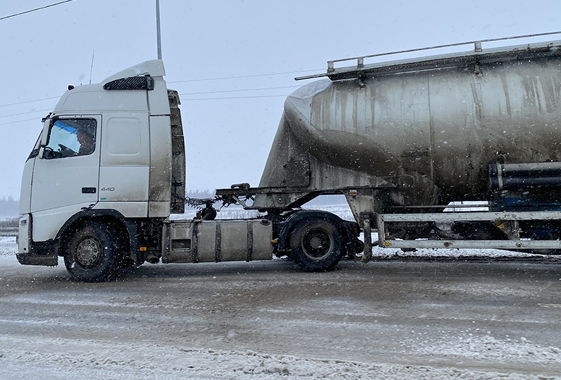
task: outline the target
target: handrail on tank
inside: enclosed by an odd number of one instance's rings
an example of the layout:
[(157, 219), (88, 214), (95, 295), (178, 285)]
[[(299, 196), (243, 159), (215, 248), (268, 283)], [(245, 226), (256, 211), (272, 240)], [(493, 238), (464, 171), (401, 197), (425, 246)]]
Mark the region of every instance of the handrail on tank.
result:
[(487, 39), (475, 41), (461, 42), (457, 43), (440, 45), (429, 47), (411, 49), (363, 56), (333, 60), (327, 62), (328, 66), (326, 74), (313, 75), (295, 78), (296, 80), (311, 79), (319, 76), (323, 76), (335, 72), (335, 63), (357, 60), (356, 70), (364, 67), (364, 59), (407, 53), (451, 47), (474, 44), (474, 52), (482, 52), (482, 43), (527, 38), (544, 36), (549, 35), (561, 34), (561, 31), (551, 32), (517, 36)]

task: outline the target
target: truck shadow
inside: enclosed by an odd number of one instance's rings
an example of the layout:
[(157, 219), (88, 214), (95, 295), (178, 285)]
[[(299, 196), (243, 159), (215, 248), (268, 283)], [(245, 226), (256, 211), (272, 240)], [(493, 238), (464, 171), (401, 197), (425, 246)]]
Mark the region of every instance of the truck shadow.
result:
[(352, 281), (354, 277), (360, 278), (365, 276), (382, 279), (394, 276), (399, 277), (408, 275), (412, 278), (455, 277), (459, 280), (482, 278), (494, 278), (498, 276), (508, 279), (519, 279), (526, 276), (537, 279), (550, 279), (561, 280), (561, 263), (547, 259), (533, 260), (514, 258), (487, 259), (479, 257), (457, 259), (444, 257), (423, 259), (409, 257), (404, 259), (391, 259), (375, 260), (367, 264), (350, 260), (342, 260), (332, 271), (322, 272), (306, 272), (291, 261), (279, 260), (255, 262), (235, 262), (184, 264), (170, 264), (144, 265), (139, 268), (122, 270), (116, 281), (137, 281), (141, 280), (190, 278), (195, 279), (226, 277), (231, 276), (265, 276), (264, 279), (285, 277), (320, 278), (334, 280), (340, 280), (343, 276), (346, 281)]

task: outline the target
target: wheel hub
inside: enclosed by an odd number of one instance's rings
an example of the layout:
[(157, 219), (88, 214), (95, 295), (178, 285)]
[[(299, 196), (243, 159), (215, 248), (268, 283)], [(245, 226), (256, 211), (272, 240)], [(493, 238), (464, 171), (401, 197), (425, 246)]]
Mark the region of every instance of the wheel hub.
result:
[(101, 247), (98, 241), (92, 238), (88, 238), (79, 243), (76, 249), (76, 253), (75, 257), (78, 264), (82, 266), (90, 266), (96, 263), (100, 259), (102, 251)]
[(304, 250), (308, 256), (314, 259), (320, 259), (325, 256), (329, 254), (332, 244), (329, 234), (324, 231), (320, 229), (316, 229), (309, 232), (305, 237), (303, 242), (303, 246)]
[(322, 247), (322, 240), (317, 236), (313, 236), (310, 240), (310, 246), (314, 249), (321, 249)]

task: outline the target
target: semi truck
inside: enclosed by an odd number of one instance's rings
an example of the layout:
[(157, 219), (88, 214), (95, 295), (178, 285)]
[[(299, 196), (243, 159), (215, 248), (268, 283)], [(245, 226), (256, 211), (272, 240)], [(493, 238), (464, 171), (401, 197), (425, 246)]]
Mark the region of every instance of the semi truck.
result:
[[(480, 40), (468, 51), (381, 62), (366, 63), (373, 55), (329, 62), (326, 73), (296, 79), (318, 79), (296, 90), (286, 100), (283, 114), (258, 187), (243, 183), (217, 190), (214, 199), (196, 200), (185, 197), (185, 150), (178, 92), (167, 88), (162, 60), (147, 61), (117, 73), (97, 84), (69, 86), (52, 112), (43, 119), (43, 129), (26, 162), (22, 180), (17, 260), (22, 264), (55, 266), (62, 256), (69, 274), (79, 281), (99, 281), (113, 278), (121, 267), (155, 263), (182, 263), (265, 260), (286, 255), (308, 272), (333, 269), (343, 257), (370, 261), (373, 245), (408, 250), (419, 248), (494, 248), (556, 254), (561, 247), (561, 41), (483, 49)], [(345, 221), (330, 212), (302, 209), (308, 201), (325, 194), (344, 194), (356, 221)], [(259, 217), (234, 220), (216, 219), (215, 201), (259, 211)], [(186, 203), (202, 207), (195, 219), (171, 220), (170, 215), (184, 213)], [(372, 231), (378, 231), (378, 242), (372, 242)], [(351, 66), (335, 67), (351, 60)]]

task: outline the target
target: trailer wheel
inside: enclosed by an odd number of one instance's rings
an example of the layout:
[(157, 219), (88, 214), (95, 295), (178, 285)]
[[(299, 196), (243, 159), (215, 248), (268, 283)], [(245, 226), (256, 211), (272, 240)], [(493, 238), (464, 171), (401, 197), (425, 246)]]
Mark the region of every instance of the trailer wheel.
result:
[(90, 222), (78, 230), (72, 235), (69, 241), (64, 254), (65, 266), (72, 277), (80, 281), (91, 282), (105, 281), (113, 278), (120, 266), (120, 258), (118, 246), (118, 239), (108, 226), (104, 224), (96, 222)]
[(293, 260), (307, 271), (326, 271), (335, 267), (342, 257), (342, 234), (338, 225), (332, 221), (325, 219), (315, 219), (311, 220), (305, 220), (298, 223), (292, 232), (290, 238), (290, 246)]

